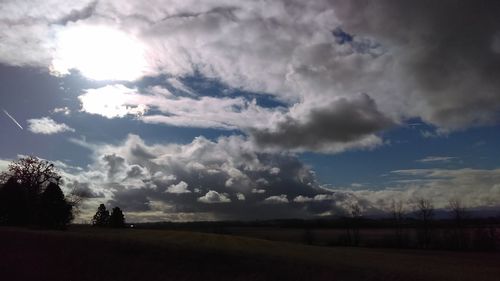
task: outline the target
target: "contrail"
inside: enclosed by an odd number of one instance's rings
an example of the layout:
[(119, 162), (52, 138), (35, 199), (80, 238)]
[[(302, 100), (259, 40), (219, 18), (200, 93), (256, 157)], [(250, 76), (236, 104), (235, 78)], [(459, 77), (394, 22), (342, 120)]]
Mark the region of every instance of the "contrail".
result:
[(5, 109), (2, 109), (5, 114), (21, 129), (22, 130), (24, 129), (15, 118), (8, 113)]

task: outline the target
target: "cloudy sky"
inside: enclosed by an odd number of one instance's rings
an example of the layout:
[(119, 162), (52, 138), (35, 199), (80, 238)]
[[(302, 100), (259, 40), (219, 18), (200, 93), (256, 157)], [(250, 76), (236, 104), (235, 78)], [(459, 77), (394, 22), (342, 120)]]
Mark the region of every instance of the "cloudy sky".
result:
[(80, 214), (81, 219), (88, 219), (99, 203), (122, 207), (131, 221), (232, 219), (307, 218), (342, 214), (350, 204), (359, 203), (366, 214), (385, 211), (393, 198), (410, 204), (416, 198), (431, 198), (437, 208), (444, 208), (448, 199), (461, 198), (470, 208), (493, 209), (500, 206), (500, 6), (496, 1), (313, 1), (285, 0), (260, 1), (120, 0), (29, 0), (4, 0), (0, 6), (0, 169), (20, 155), (35, 155), (54, 162), (65, 177), (65, 191), (77, 190), (87, 197)]

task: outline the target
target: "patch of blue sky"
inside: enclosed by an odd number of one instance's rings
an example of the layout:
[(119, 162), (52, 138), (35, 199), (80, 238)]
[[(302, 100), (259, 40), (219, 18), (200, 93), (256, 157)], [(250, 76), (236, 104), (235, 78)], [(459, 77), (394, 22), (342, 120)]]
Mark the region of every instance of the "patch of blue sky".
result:
[(382, 45), (373, 39), (372, 38), (356, 36), (345, 31), (340, 27), (336, 27), (332, 32), (337, 44), (341, 45), (348, 44), (352, 48), (353, 52), (364, 54), (368, 54), (373, 57), (377, 57), (384, 54), (386, 50), (384, 49)]
[[(229, 86), (217, 79), (204, 77), (200, 72), (196, 72), (192, 75), (181, 77), (173, 77), (166, 75), (160, 75), (152, 77), (145, 77), (136, 82), (128, 83), (124, 83), (124, 85), (132, 88), (136, 87), (139, 91), (144, 92), (150, 87), (156, 86), (167, 89), (170, 92), (176, 96), (180, 96), (194, 98), (200, 97), (233, 98), (240, 97), (246, 100), (251, 101), (255, 100), (258, 106), (266, 108), (287, 107), (287, 104), (280, 101), (270, 94), (264, 93), (251, 92)], [(171, 79), (179, 81), (185, 89), (180, 89), (178, 85), (173, 85)]]
[[(314, 169), (320, 182), (326, 184), (330, 184), (336, 187), (348, 187), (352, 185), (361, 183), (368, 188), (376, 189), (391, 185), (399, 176), (389, 173), (394, 170), (439, 168), (448, 169), (473, 168), (478, 169), (490, 169), (499, 168), (498, 163), (500, 156), (500, 150), (498, 150), (498, 141), (500, 137), (500, 126), (480, 127), (470, 129), (466, 131), (455, 132), (446, 136), (424, 137), (421, 131), (433, 130), (433, 127), (417, 120), (411, 120), (406, 123), (408, 124), (383, 133), (383, 138), (388, 143), (372, 150), (349, 151), (334, 155), (329, 155), (313, 153), (304, 153), (298, 157)], [(425, 162), (417, 161), (430, 156), (441, 157), (455, 157), (447, 161), (433, 161)]]
[(218, 80), (204, 77), (199, 73), (195, 73), (194, 75), (180, 78), (179, 80), (202, 96), (221, 97), (242, 97), (250, 101), (255, 99), (257, 104), (262, 107), (268, 108), (281, 107), (286, 107), (286, 104), (276, 99), (273, 95), (266, 93), (261, 93), (245, 91), (241, 89), (230, 87)]

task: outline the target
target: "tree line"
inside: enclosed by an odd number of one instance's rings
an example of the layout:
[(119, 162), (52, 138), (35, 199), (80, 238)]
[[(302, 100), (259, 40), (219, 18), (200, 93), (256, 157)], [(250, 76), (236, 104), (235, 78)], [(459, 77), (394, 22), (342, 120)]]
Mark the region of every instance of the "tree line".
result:
[[(0, 173), (0, 225), (17, 226), (31, 226), (54, 229), (66, 229), (73, 219), (79, 203), (81, 202), (81, 198), (76, 193), (66, 197), (60, 187), (63, 182), (62, 178), (55, 168), (54, 164), (33, 156), (26, 156), (10, 163), (6, 171)], [(118, 207), (113, 208), (111, 214), (106, 210), (105, 206), (101, 204), (92, 222), (96, 226), (125, 227), (125, 218), (122, 210)]]
[[(433, 249), (442, 249), (465, 250), (470, 249), (491, 251), (500, 248), (500, 235), (497, 230), (499, 219), (474, 219), (470, 217), (470, 213), (463, 201), (457, 198), (450, 199), (446, 207), (449, 217), (445, 220), (436, 220), (436, 208), (430, 199), (418, 198), (410, 201), (412, 208), (408, 208), (402, 200), (391, 200), (388, 212), (391, 216), (387, 219), (370, 220), (364, 219), (360, 206), (356, 203), (351, 204), (347, 214), (341, 219), (345, 231), (334, 245), (357, 246), (363, 245), (368, 246)], [(360, 230), (370, 223), (370, 228), (378, 227), (382, 225), (387, 226), (386, 222), (389, 222), (389, 226), (393, 229), (393, 233), (388, 235), (376, 242), (370, 241), (369, 233), (363, 238)], [(305, 229), (304, 243), (311, 244), (311, 238), (310, 229)]]

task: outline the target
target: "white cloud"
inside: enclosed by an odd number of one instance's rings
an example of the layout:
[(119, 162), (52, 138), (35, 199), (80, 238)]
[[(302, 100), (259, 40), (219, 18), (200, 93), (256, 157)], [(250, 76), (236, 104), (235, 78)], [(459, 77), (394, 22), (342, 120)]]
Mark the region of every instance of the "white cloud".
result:
[(58, 107), (60, 108), (55, 108), (50, 112), (53, 113), (61, 113), (65, 115), (69, 115), (71, 114), (71, 110), (67, 107)]
[(97, 114), (107, 118), (124, 117), (128, 115), (133, 115), (135, 116), (144, 114), (148, 109), (147, 105), (143, 104), (140, 96), (136, 95), (136, 91), (119, 84), (111, 85), (96, 89), (89, 89), (83, 94), (78, 97), (82, 105), (82, 111), (92, 114)]
[(43, 134), (47, 135), (65, 132), (75, 132), (75, 130), (67, 125), (63, 123), (58, 123), (49, 117), (43, 117), (38, 119), (31, 119), (27, 120), (28, 124), (28, 130), (36, 134)]
[(445, 156), (427, 156), (427, 157), (417, 160), (417, 162), (425, 163), (434, 162), (450, 162), (458, 159), (457, 157)]
[[(124, 117), (128, 115), (138, 116), (137, 118), (146, 123), (156, 123), (187, 127), (233, 129), (264, 126), (276, 117), (280, 111), (263, 108), (257, 105), (255, 101), (248, 101), (243, 98), (219, 98), (206, 96), (197, 98), (185, 97), (176, 97), (166, 89), (155, 86), (142, 93), (136, 89), (132, 89), (120, 84), (116, 84), (94, 89), (89, 89), (79, 97), (82, 107), (82, 111), (92, 114), (97, 114), (109, 118)], [(154, 109), (162, 113), (149, 115), (147, 114), (150, 109)]]
[(300, 203), (312, 202), (317, 201), (323, 201), (334, 200), (335, 198), (335, 196), (331, 194), (318, 194), (313, 197), (301, 196), (303, 195), (298, 196), (293, 199), (293, 202)]
[(0, 43), (0, 61), (6, 64), (20, 66), (27, 66), (48, 67), (52, 58), (51, 51), (54, 47), (53, 35), (57, 26), (57, 22), (66, 19), (70, 19), (72, 12), (74, 17), (77, 17), (79, 12), (83, 11), (94, 1), (88, 0), (79, 0), (73, 1), (68, 5), (61, 5), (60, 0), (52, 0), (44, 1), (40, 0), (20, 1), (9, 1), (3, 1), (0, 10), (0, 36), (3, 40)]
[(69, 74), (70, 69), (78, 69), (86, 78), (97, 80), (125, 80), (132, 81), (140, 78), (148, 73), (143, 44), (131, 34), (122, 31), (109, 25), (95, 24), (82, 24), (78, 22), (73, 24), (67, 25), (63, 28), (56, 29), (56, 35), (54, 56), (50, 68), (51, 72), (57, 75)]
[(242, 201), (246, 200), (246, 198), (244, 194), (242, 193), (237, 193), (236, 195), (238, 200)]
[(287, 197), (287, 195), (283, 194), (279, 195), (266, 197), (264, 201), (265, 203), (276, 204), (280, 204), (289, 203), (289, 201)]
[(188, 185), (186, 182), (182, 181), (179, 182), (179, 183), (169, 186), (166, 191), (168, 193), (180, 194), (185, 193), (190, 193), (192, 192), (188, 189)]
[(215, 203), (227, 203), (231, 202), (230, 198), (227, 197), (227, 195), (218, 193), (218, 192), (213, 190), (209, 190), (204, 196), (198, 198), (198, 201), (204, 203), (210, 204)]

